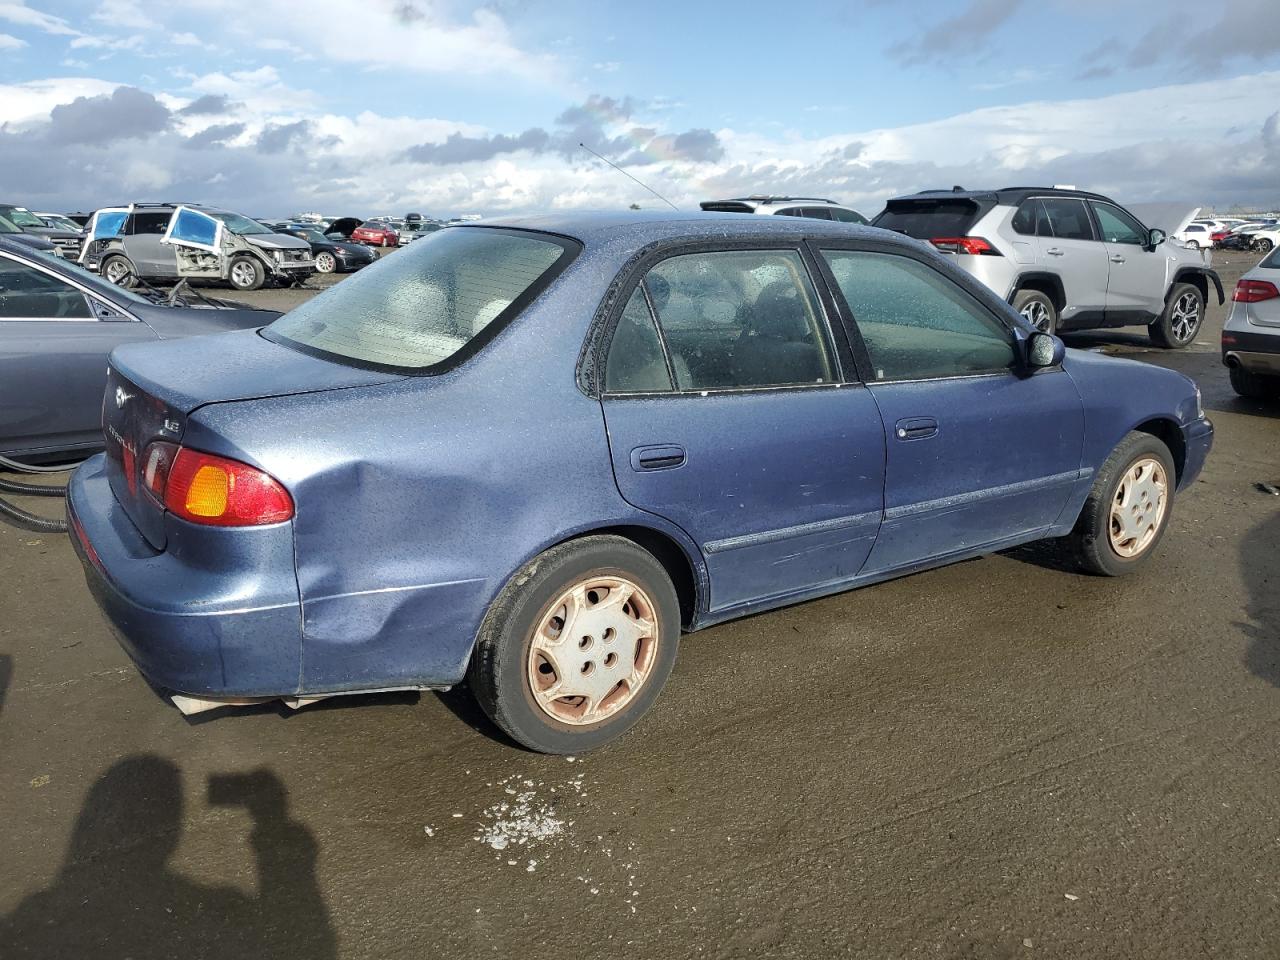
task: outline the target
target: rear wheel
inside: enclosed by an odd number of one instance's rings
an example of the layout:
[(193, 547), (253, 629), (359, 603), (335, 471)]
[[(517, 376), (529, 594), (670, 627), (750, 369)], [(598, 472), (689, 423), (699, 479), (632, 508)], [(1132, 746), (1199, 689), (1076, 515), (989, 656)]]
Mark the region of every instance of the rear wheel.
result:
[(1257, 252), (1266, 253), (1272, 249), (1273, 245), (1272, 241), (1268, 238), (1264, 237), (1260, 237), (1253, 241), (1253, 247)]
[(241, 256), (234, 259), (230, 266), (228, 277), (232, 286), (239, 290), (251, 291), (259, 289), (265, 281), (265, 272), (260, 262), (253, 257), (247, 256)]
[(137, 276), (133, 266), (126, 257), (118, 255), (112, 255), (105, 258), (102, 262), (100, 268), (101, 275), (107, 280), (112, 283), (125, 288), (133, 288), (137, 282)]
[(1018, 290), (1012, 302), (1013, 307), (1030, 323), (1039, 331), (1050, 334), (1055, 334), (1058, 319), (1057, 311), (1051, 298), (1040, 290)]
[(632, 727), (657, 698), (675, 662), (680, 628), (678, 597), (666, 571), (651, 554), (626, 539), (614, 536), (593, 536), (563, 544), (545, 552), (513, 576), (486, 614), (468, 670), (468, 682), (480, 706), (501, 729), (524, 746), (539, 752), (569, 754), (602, 746)]
[(334, 273), (337, 266), (336, 259), (333, 253), (327, 251), (323, 251), (315, 256), (315, 265), (318, 272), (326, 274)]
[(1280, 377), (1261, 374), (1252, 373), (1239, 367), (1230, 367), (1228, 371), (1231, 385), (1233, 389), (1239, 396), (1252, 399), (1271, 399), (1280, 398)]
[(1205, 311), (1204, 297), (1196, 286), (1185, 283), (1177, 283), (1171, 290), (1161, 316), (1149, 326), (1149, 334), (1153, 342), (1165, 348), (1180, 349), (1193, 342), (1201, 327)]
[(1069, 539), (1074, 554), (1082, 567), (1092, 573), (1108, 576), (1121, 576), (1135, 571), (1150, 558), (1165, 533), (1171, 515), (1176, 475), (1171, 454), (1164, 443), (1152, 435), (1135, 431), (1128, 434), (1114, 450), (1096, 476), (1094, 484)]

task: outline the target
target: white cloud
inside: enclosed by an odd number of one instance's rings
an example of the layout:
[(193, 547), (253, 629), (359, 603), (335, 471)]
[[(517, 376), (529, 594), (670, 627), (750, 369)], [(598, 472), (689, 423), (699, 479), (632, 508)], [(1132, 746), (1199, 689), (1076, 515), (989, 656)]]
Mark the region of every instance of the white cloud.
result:
[(26, 41), (5, 33), (0, 33), (0, 50), (15, 50), (27, 46)]
[(181, 46), (201, 46), (204, 42), (199, 37), (192, 33), (188, 32), (179, 32), (169, 36), (169, 42)]
[(139, 0), (113, 0), (90, 16), (93, 21), (116, 27), (138, 30), (149, 30), (157, 26), (157, 19), (143, 10)]
[(62, 104), (69, 103), (78, 97), (90, 97), (111, 93), (119, 84), (91, 78), (51, 78), (46, 80), (32, 81), (16, 84), (0, 84), (0, 125), (10, 124), (19, 127), (31, 122), (47, 119), (54, 107)]
[(27, 6), (24, 0), (0, 0), (0, 19), (16, 25), (33, 27), (49, 34), (75, 36), (79, 33), (69, 25), (68, 21), (63, 18), (39, 11)]

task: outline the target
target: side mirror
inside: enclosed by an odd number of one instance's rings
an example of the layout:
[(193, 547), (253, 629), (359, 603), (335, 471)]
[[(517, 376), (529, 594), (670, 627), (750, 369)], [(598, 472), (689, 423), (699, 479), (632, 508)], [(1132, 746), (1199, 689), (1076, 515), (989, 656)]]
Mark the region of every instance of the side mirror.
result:
[(1151, 229), (1149, 232), (1148, 245), (1150, 249), (1153, 249), (1165, 241), (1167, 237), (1164, 231), (1157, 229)]
[(1031, 335), (1027, 342), (1027, 363), (1030, 368), (1042, 368), (1054, 366), (1062, 362), (1065, 355), (1065, 347), (1063, 342), (1056, 337), (1042, 332), (1036, 332)]

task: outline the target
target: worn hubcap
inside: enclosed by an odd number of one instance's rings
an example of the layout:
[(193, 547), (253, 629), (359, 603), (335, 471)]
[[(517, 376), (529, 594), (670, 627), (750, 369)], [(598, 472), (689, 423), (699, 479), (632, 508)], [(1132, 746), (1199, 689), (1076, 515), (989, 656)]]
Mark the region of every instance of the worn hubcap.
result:
[(328, 273), (333, 271), (335, 263), (333, 256), (327, 253), (321, 253), (316, 258), (316, 263), (317, 269), (321, 272)]
[(1048, 309), (1041, 301), (1031, 301), (1025, 305), (1019, 313), (1040, 331), (1047, 332), (1049, 327), (1051, 317)]
[(528, 680), (535, 702), (544, 713), (563, 724), (582, 725), (596, 723), (622, 710), (633, 700), (652, 672), (661, 634), (653, 603), (642, 589), (629, 580), (611, 576), (591, 576), (566, 589), (547, 609), (532, 634), (528, 657)]
[(1117, 490), (1110, 511), (1109, 539), (1112, 549), (1121, 557), (1132, 558), (1141, 554), (1150, 546), (1161, 526), (1167, 507), (1167, 480), (1164, 466), (1155, 458), (1143, 458), (1129, 466)]
[(1174, 337), (1180, 342), (1186, 342), (1192, 339), (1197, 331), (1200, 321), (1200, 300), (1197, 294), (1188, 292), (1180, 296), (1174, 305), (1171, 315), (1171, 326)]
[(246, 287), (251, 285), (254, 281), (255, 277), (255, 273), (251, 265), (245, 262), (241, 262), (234, 265), (232, 269), (232, 280), (239, 286)]

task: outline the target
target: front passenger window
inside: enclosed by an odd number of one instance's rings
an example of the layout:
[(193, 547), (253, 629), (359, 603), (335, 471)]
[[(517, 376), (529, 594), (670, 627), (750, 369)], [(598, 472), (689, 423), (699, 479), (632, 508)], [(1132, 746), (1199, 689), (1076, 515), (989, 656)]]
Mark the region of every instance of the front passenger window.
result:
[(30, 266), (0, 256), (0, 319), (63, 319), (78, 320), (93, 319), (86, 297), (75, 287)]
[(1135, 245), (1144, 245), (1147, 240), (1146, 231), (1139, 223), (1119, 208), (1110, 205), (1093, 202), (1092, 206), (1099, 223), (1104, 241), (1108, 242)]
[(929, 265), (893, 254), (831, 250), (823, 252), (866, 345), (877, 380), (912, 380), (984, 374), (1012, 368), (1015, 360), (1011, 334), (966, 292)]

